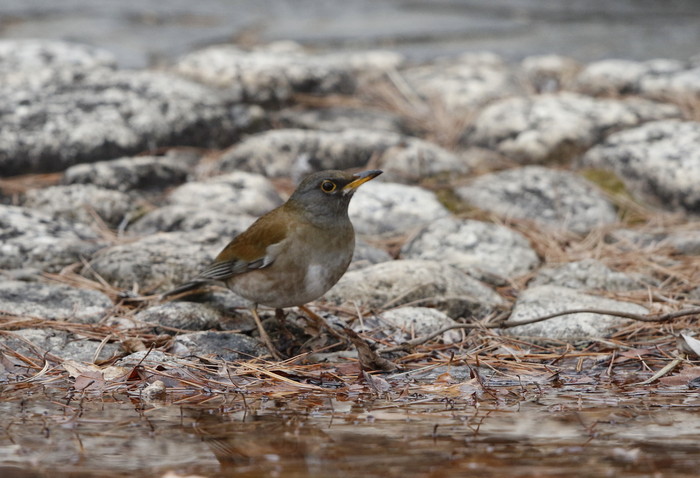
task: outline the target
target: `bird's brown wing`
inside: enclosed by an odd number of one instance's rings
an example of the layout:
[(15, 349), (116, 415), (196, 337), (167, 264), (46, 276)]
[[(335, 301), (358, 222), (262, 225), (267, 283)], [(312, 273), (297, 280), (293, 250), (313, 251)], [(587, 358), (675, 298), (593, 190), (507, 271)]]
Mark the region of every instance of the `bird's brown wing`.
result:
[(261, 217), (245, 231), (237, 236), (218, 254), (213, 263), (204, 270), (198, 277), (207, 278), (211, 280), (225, 280), (235, 275), (254, 269), (264, 268), (272, 264), (289, 232), (289, 222), (284, 220), (285, 216), (281, 207)]
[(261, 217), (245, 231), (234, 238), (218, 255), (213, 262), (192, 280), (164, 294), (166, 296), (170, 296), (196, 289), (209, 282), (223, 282), (236, 275), (270, 266), (274, 261), (282, 248), (289, 231), (289, 223), (282, 212), (282, 208), (278, 208)]

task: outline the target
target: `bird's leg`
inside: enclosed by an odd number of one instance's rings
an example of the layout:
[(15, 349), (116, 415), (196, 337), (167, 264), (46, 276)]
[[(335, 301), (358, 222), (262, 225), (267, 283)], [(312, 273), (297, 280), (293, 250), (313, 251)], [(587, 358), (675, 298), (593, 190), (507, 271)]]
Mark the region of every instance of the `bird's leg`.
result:
[(284, 313), (283, 309), (279, 308), (275, 308), (275, 316), (281, 327), (286, 328), (286, 316)]
[(265, 330), (262, 323), (257, 311), (257, 305), (254, 305), (251, 309), (252, 314), (259, 332), (260, 338), (263, 343), (273, 358), (274, 359), (279, 361), (283, 359), (279, 353), (276, 349), (269, 336)]
[(305, 313), (308, 317), (314, 321), (319, 329), (326, 329), (332, 335), (343, 342), (347, 342), (348, 338), (338, 332), (329, 325), (324, 319), (304, 305), (297, 307)]
[(285, 335), (288, 340), (294, 340), (294, 335), (287, 326), (286, 315), (282, 308), (275, 308), (275, 316), (278, 322), (280, 328), (280, 332)]

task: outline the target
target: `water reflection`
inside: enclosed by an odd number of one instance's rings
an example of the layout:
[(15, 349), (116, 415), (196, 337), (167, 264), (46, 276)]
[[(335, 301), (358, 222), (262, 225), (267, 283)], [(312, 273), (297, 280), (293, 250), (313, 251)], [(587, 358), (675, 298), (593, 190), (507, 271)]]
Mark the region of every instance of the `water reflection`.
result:
[(700, 418), (697, 414), (700, 398), (684, 394), (651, 394), (645, 402), (621, 395), (614, 407), (595, 394), (584, 396), (565, 390), (559, 394), (510, 404), (435, 399), (418, 403), (376, 400), (354, 401), (308, 396), (279, 401), (232, 396), (198, 405), (159, 402), (147, 403), (124, 396), (77, 401), (56, 397), (33, 396), (15, 397), (0, 404), (3, 419), (0, 433), (0, 477), (57, 476), (232, 476), (336, 477), (501, 476), (631, 476), (661, 472), (678, 476), (692, 476), (700, 463)]

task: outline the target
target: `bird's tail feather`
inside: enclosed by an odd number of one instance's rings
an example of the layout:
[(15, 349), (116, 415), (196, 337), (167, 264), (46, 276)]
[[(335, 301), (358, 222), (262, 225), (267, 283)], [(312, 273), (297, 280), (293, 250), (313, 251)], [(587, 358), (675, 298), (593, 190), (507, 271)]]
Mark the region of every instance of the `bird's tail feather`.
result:
[(211, 281), (194, 280), (178, 286), (166, 292), (161, 295), (161, 300), (171, 299), (175, 299), (181, 296), (185, 296), (200, 292), (208, 285), (211, 284)]

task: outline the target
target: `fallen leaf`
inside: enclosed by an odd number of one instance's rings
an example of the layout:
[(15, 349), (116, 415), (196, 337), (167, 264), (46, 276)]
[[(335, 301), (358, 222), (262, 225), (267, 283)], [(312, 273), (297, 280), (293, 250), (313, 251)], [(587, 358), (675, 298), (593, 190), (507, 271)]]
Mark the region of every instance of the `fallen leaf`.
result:
[(383, 393), (387, 392), (391, 389), (391, 385), (384, 379), (380, 377), (373, 376), (362, 370), (362, 375), (368, 385), (370, 389), (376, 393)]
[(78, 391), (91, 390), (102, 390), (105, 384), (103, 376), (101, 372), (97, 371), (87, 371), (82, 373), (76, 377), (73, 387)]
[(700, 357), (700, 341), (682, 332), (677, 340), (677, 345), (680, 351), (693, 356)]
[(686, 385), (693, 380), (700, 377), (700, 367), (685, 367), (678, 373), (674, 375), (663, 377), (659, 379), (659, 383), (669, 386), (682, 386)]
[(89, 363), (79, 362), (72, 360), (66, 360), (61, 364), (63, 368), (68, 372), (70, 377), (75, 378), (83, 374), (93, 372), (97, 372), (102, 373), (101, 369), (96, 365)]

